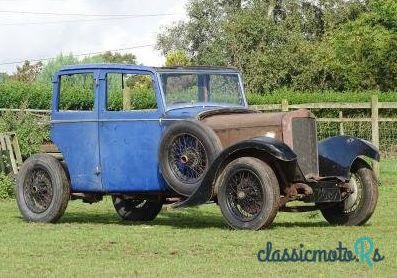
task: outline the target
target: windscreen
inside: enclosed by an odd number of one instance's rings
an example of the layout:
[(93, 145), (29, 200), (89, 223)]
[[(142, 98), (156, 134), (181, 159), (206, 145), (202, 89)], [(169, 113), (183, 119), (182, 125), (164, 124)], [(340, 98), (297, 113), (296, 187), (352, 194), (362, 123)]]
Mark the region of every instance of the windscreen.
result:
[(167, 108), (186, 106), (214, 106), (218, 105), (225, 106), (245, 106), (245, 102), (239, 76), (236, 72), (232, 74), (214, 73), (161, 73), (161, 77), (164, 96)]

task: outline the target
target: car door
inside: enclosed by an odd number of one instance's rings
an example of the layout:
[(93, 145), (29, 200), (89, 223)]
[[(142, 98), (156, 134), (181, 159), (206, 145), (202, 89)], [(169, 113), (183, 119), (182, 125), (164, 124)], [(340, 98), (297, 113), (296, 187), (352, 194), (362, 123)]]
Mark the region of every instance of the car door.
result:
[(105, 73), (101, 78), (101, 94), (99, 118), (99, 134), (102, 181), (105, 190), (112, 193), (161, 191), (164, 187), (161, 181), (158, 166), (158, 148), (162, 132), (160, 121), (161, 109), (157, 104), (160, 100), (159, 88), (153, 72), (138, 70), (113, 70)]
[(70, 175), (72, 191), (83, 192), (99, 192), (103, 191), (100, 175), (99, 147), (98, 140), (98, 108), (96, 96), (98, 92), (98, 80), (99, 72), (95, 70), (63, 70), (54, 78), (54, 91), (52, 104), (51, 127), (51, 138), (61, 152), (65, 161)]

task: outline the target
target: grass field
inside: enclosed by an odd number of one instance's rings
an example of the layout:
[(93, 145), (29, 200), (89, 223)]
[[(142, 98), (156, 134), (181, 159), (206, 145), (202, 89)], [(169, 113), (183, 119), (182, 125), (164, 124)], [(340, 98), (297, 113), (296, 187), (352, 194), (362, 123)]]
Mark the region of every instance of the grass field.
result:
[[(362, 276), (396, 277), (397, 269), (397, 160), (387, 160), (381, 164), (382, 174), (382, 184), (377, 209), (369, 223), (361, 227), (333, 227), (328, 225), (320, 215), (279, 213), (272, 228), (256, 232), (248, 231), (231, 231), (224, 223), (218, 208), (214, 205), (207, 205), (194, 209), (174, 211), (164, 210), (156, 220), (150, 223), (132, 225), (119, 221), (109, 200), (99, 204), (85, 205), (79, 201), (71, 202), (64, 217), (59, 224), (36, 224), (23, 222), (13, 200), (0, 202), (0, 276), (114, 276), (208, 276), (214, 274), (236, 276), (293, 276), (302, 275), (319, 277)], [(302, 243), (308, 249), (319, 249), (336, 248), (339, 240), (352, 251), (355, 239), (361, 236), (370, 236), (385, 259), (372, 267), (355, 262), (345, 263), (260, 263), (257, 259), (257, 250), (265, 248), (267, 241), (272, 241), (274, 247), (280, 249), (297, 247)]]

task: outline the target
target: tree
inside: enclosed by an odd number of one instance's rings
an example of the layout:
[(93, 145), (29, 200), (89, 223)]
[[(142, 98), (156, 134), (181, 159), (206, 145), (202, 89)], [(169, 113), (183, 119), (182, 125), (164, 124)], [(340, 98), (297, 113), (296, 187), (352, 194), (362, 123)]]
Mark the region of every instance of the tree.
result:
[(8, 74), (5, 72), (0, 72), (0, 83), (4, 82), (7, 78), (9, 78)]
[(36, 63), (30, 63), (32, 62), (26, 60), (23, 64), (22, 66), (17, 66), (17, 69), (15, 73), (10, 77), (11, 79), (23, 82), (31, 83), (35, 81), (36, 81), (41, 72), (42, 68), (43, 65), (41, 61)]
[(157, 46), (165, 54), (179, 49), (186, 52), (193, 64), (206, 64), (236, 67), (243, 71), (249, 92), (264, 92), (286, 87), (308, 90), (323, 89), (352, 90), (369, 89), (391, 90), (396, 87), (396, 30), (397, 26), (395, 1), (391, 0), (382, 1), (378, 0), (365, 1), (359, 0), (321, 0), (317, 1), (287, 0), (250, 0), (246, 1), (190, 0), (187, 6), (188, 19), (169, 26), (158, 38)]
[(189, 18), (187, 22), (181, 21), (174, 23), (172, 26), (164, 27), (162, 33), (158, 34), (157, 47), (165, 56), (168, 52), (181, 50), (186, 52), (189, 57), (193, 59), (195, 64), (226, 64), (224, 53), (222, 47), (224, 45), (223, 38), (223, 24), (228, 16), (237, 12), (241, 9), (242, 1), (236, 0), (192, 0), (188, 2), (186, 9)]
[(372, 89), (384, 91), (395, 90), (397, 87), (397, 3), (392, 0), (375, 0), (370, 3), (369, 11), (361, 14), (355, 19), (341, 24), (338, 29), (333, 32), (328, 34), (317, 48), (311, 67), (305, 70), (311, 78), (305, 82), (319, 85), (316, 88), (331, 88), (341, 90), (365, 90)]
[(85, 63), (113, 63), (132, 64), (136, 64), (136, 57), (135, 55), (130, 53), (123, 54), (117, 53), (119, 52), (112, 53), (111, 51), (107, 51), (107, 52), (89, 57), (83, 59), (82, 62)]
[(117, 63), (132, 64), (136, 64), (136, 56), (130, 53), (122, 54), (116, 52), (114, 53), (107, 51), (107, 52), (89, 57), (80, 60), (75, 56), (71, 53), (67, 55), (61, 54), (46, 63), (41, 72), (37, 81), (50, 83), (56, 71), (57, 71), (62, 67), (68, 65), (72, 65), (84, 63)]
[(51, 83), (53, 78), (54, 73), (64, 66), (67, 65), (79, 64), (79, 60), (71, 53), (67, 55), (65, 55), (61, 54), (56, 57), (55, 58), (48, 61), (44, 66), (38, 78), (38, 81), (46, 83)]
[(185, 51), (179, 50), (175, 50), (177, 51), (172, 51), (168, 53), (167, 53), (166, 57), (165, 66), (169, 67), (178, 66), (187, 66), (191, 65), (191, 62), (188, 56)]

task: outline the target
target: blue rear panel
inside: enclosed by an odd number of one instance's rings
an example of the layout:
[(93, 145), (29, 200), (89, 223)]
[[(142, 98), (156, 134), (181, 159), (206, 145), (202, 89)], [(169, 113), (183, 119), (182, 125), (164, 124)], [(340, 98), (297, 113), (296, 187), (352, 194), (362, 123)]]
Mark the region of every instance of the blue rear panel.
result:
[[(60, 76), (56, 75), (54, 82), (54, 94), (52, 102), (51, 129), (51, 139), (61, 152), (67, 165), (71, 180), (72, 191), (79, 192), (98, 192), (103, 190), (101, 179), (98, 170), (100, 167), (99, 156), (98, 133), (98, 104), (96, 99), (93, 111), (58, 111), (58, 102), (59, 80)], [(89, 72), (94, 73), (95, 80), (98, 75), (98, 71), (92, 71), (72, 70), (67, 72), (68, 74)], [(98, 92), (97, 86), (95, 86), (95, 96)]]
[(51, 134), (52, 140), (58, 147), (62, 154), (67, 165), (71, 179), (72, 191), (83, 192), (93, 192), (102, 191), (101, 179), (98, 173), (99, 161), (98, 132), (98, 124), (97, 120), (93, 119), (92, 122), (60, 122), (62, 117), (54, 117), (58, 119), (53, 121), (53, 126)]

